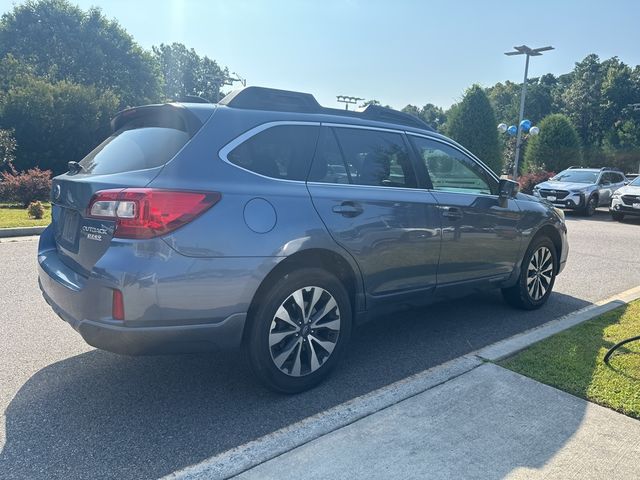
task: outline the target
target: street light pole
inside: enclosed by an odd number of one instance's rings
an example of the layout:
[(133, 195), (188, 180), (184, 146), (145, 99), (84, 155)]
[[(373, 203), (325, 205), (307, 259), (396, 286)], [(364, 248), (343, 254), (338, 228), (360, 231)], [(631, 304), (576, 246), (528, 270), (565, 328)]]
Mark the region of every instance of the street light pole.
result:
[(504, 53), (508, 56), (519, 55), (526, 55), (524, 78), (521, 95), (516, 144), (514, 166), (513, 175), (514, 181), (518, 176), (518, 170), (520, 153), (522, 138), (522, 128), (521, 124), (524, 118), (524, 111), (527, 85), (529, 62), (531, 56), (541, 56), (543, 51), (553, 50), (555, 48), (550, 46), (533, 49), (523, 44), (522, 46), (514, 47), (514, 51)]
[(355, 104), (359, 102), (360, 101), (364, 100), (363, 98), (350, 96), (343, 95), (339, 95), (335, 98), (337, 98), (337, 102), (344, 103), (345, 105), (345, 109), (348, 110), (349, 103), (350, 104)]

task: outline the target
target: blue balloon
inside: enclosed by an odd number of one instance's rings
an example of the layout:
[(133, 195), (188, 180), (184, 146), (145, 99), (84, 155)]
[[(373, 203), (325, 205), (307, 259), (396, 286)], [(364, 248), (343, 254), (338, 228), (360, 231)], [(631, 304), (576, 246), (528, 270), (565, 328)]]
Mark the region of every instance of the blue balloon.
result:
[(524, 132), (528, 132), (532, 125), (531, 121), (527, 119), (525, 119), (520, 123), (520, 127)]
[(516, 135), (517, 133), (517, 128), (515, 125), (511, 125), (507, 130), (508, 134), (512, 136)]

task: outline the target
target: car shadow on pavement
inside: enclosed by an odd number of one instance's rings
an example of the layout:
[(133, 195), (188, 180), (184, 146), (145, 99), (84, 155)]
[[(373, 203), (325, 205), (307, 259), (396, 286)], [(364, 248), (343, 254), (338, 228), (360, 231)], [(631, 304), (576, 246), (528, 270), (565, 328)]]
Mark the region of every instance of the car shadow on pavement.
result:
[[(240, 351), (178, 356), (128, 357), (95, 350), (54, 363), (37, 372), (18, 391), (6, 410), (6, 442), (0, 456), (1, 478), (51, 479), (56, 478), (157, 478), (239, 445), (348, 400), (551, 320), (587, 305), (587, 301), (554, 292), (545, 308), (532, 312), (517, 311), (506, 306), (497, 293), (483, 293), (452, 302), (443, 303), (373, 321), (357, 329), (346, 358), (328, 381), (311, 391), (293, 396), (279, 395), (266, 390), (255, 382)], [(562, 446), (562, 440), (535, 446), (547, 450), (549, 458)], [(571, 436), (576, 423), (566, 427), (566, 439)]]

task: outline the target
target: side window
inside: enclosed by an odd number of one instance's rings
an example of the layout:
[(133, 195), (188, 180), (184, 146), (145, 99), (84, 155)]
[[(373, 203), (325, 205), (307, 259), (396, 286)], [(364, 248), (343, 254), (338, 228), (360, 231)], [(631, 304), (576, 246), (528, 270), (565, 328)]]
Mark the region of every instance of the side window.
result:
[(603, 172), (599, 183), (602, 184), (611, 183), (615, 183), (614, 174), (610, 172)]
[(309, 125), (283, 125), (269, 128), (251, 137), (231, 151), (227, 157), (231, 163), (264, 176), (280, 179), (293, 180), (305, 180), (308, 172), (315, 148), (320, 127)]
[(417, 150), (419, 158), (423, 161), (432, 183), (434, 190), (445, 191), (457, 193), (488, 194), (496, 193), (497, 188), (495, 180), (475, 162), (458, 150), (443, 143), (419, 137), (410, 137)]
[(346, 184), (350, 183), (349, 176), (341, 151), (336, 139), (335, 132), (326, 126), (321, 132), (319, 141), (312, 167), (307, 181), (326, 183)]
[(365, 185), (416, 188), (416, 181), (408, 150), (402, 135), (390, 132), (352, 128), (335, 128), (334, 130), (344, 157), (346, 169), (352, 184)]

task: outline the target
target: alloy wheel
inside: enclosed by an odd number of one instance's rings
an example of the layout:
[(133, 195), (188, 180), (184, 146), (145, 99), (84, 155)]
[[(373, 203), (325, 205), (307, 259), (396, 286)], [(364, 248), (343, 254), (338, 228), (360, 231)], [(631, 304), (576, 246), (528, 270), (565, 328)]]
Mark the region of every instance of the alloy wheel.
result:
[(271, 358), (275, 366), (282, 372), (290, 376), (299, 377), (315, 372), (328, 360), (336, 346), (340, 332), (341, 320), (339, 308), (335, 298), (325, 289), (315, 286), (308, 286), (297, 290), (287, 297), (277, 310), (271, 322), (268, 341)]
[(540, 246), (533, 254), (527, 269), (527, 290), (531, 299), (538, 302), (546, 294), (550, 287), (554, 272), (553, 258), (549, 248), (545, 246)]

